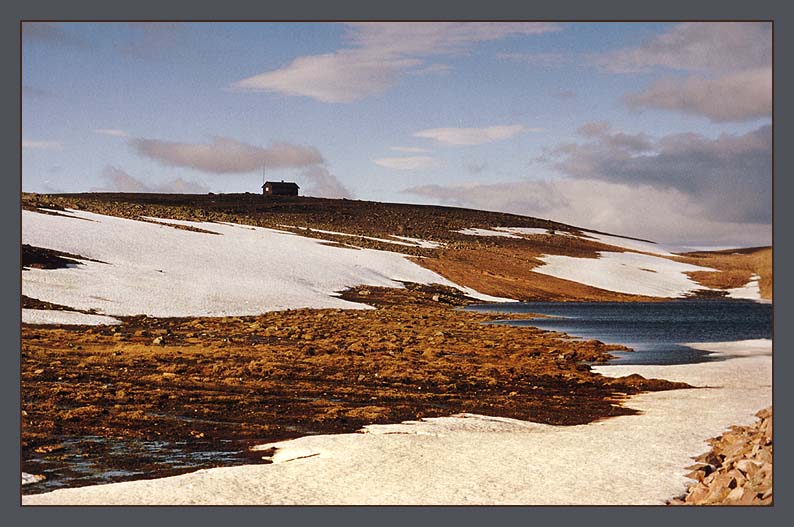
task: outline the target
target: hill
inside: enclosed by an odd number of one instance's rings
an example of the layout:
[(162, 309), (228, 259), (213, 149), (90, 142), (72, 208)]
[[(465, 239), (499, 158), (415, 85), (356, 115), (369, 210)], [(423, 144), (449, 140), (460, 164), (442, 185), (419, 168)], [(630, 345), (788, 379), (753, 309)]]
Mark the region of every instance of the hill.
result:
[[(341, 247), (356, 247), (411, 255), (414, 262), (454, 283), (490, 296), (522, 300), (554, 300), (633, 301), (686, 296), (720, 296), (772, 300), (772, 252), (770, 247), (718, 251), (680, 252), (674, 248), (669, 250), (649, 241), (601, 232), (548, 220), (503, 213), (448, 207), (300, 197), (265, 198), (254, 194), (120, 194), (94, 193), (51, 195), (22, 194), (24, 210), (71, 209), (146, 221), (157, 218), (191, 222), (232, 223), (265, 227), (337, 244)], [(197, 226), (170, 224), (174, 227), (191, 230)]]

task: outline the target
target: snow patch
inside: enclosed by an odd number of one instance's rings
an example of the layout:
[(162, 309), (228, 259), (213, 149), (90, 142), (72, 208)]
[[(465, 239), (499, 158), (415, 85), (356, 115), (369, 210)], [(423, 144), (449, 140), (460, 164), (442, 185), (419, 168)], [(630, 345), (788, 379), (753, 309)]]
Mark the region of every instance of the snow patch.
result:
[(380, 238), (354, 234), (326, 230), (304, 227), (294, 227), (305, 231), (312, 232), (333, 235), (351, 237), (365, 239), (402, 246), (415, 247), (419, 246), (415, 243), (408, 243), (400, 241), (391, 240)]
[(760, 276), (756, 274), (753, 274), (748, 282), (743, 286), (736, 288), (727, 289), (727, 296), (731, 298), (757, 300), (755, 301), (761, 300), (760, 283)]
[(686, 343), (685, 346), (721, 355), (734, 356), (743, 356), (772, 355), (772, 339), (752, 339), (739, 341), (711, 343)]
[(520, 239), (521, 237), (514, 234), (509, 233), (496, 230), (476, 228), (468, 228), (454, 231), (453, 232), (459, 233), (472, 236), (491, 237), (499, 237)]
[(424, 248), (428, 248), (432, 249), (437, 248), (444, 246), (444, 244), (440, 242), (433, 241), (410, 237), (393, 235), (390, 235), (391, 237), (409, 242), (413, 244), (418, 247)]
[(46, 477), (42, 475), (38, 475), (30, 474), (22, 471), (21, 476), (21, 484), (22, 486), (33, 484), (44, 480)]
[(587, 236), (582, 239), (591, 239), (607, 245), (624, 248), (629, 250), (642, 252), (664, 256), (674, 256), (667, 248), (655, 243), (628, 239), (620, 237), (602, 234), (593, 233), (585, 230)]
[(547, 235), (564, 236), (575, 237), (575, 235), (569, 232), (554, 229), (538, 228), (512, 227), (495, 227), (495, 230), (497, 230), (520, 235)]
[(78, 268), (49, 270), (33, 269), (23, 271), (22, 293), (30, 297), (83, 310), (95, 310), (103, 314), (120, 316), (142, 314), (159, 317), (255, 315), (263, 312), (294, 308), (345, 308), (372, 309), (366, 305), (343, 300), (335, 295), (348, 288), (363, 285), (401, 288), (403, 281), (454, 287), (485, 301), (506, 301), (462, 287), (396, 253), (369, 249), (354, 250), (329, 246), (320, 240), (266, 228), (221, 223), (159, 220), (216, 232), (222, 236), (168, 227), (154, 223), (70, 210), (69, 217), (22, 211), (22, 243), (84, 256), (108, 264), (86, 261)]
[(103, 315), (87, 314), (79, 312), (55, 310), (31, 309), (22, 309), (22, 322), (29, 324), (46, 324), (69, 325), (110, 325), (122, 323), (121, 321), (115, 318)]
[(622, 293), (658, 297), (679, 297), (705, 288), (689, 278), (684, 273), (696, 271), (715, 271), (714, 269), (677, 262), (656, 256), (627, 252), (599, 252), (599, 258), (580, 258), (557, 255), (545, 255), (540, 257), (544, 265), (534, 268), (534, 272), (580, 283), (602, 289)]

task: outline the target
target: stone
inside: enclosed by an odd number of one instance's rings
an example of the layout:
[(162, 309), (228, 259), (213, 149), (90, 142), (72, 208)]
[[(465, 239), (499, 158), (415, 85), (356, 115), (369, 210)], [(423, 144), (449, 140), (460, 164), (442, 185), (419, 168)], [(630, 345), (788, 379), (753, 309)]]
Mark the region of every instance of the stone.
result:
[(736, 468), (742, 472), (746, 477), (752, 478), (759, 469), (761, 464), (748, 459), (742, 459), (736, 462)]
[(739, 487), (735, 487), (737, 488), (732, 489), (730, 493), (725, 497), (725, 502), (733, 502), (733, 503), (737, 502), (742, 498), (744, 494), (746, 489)]
[(152, 345), (158, 345), (163, 346), (165, 345), (165, 341), (163, 336), (158, 336), (152, 340)]

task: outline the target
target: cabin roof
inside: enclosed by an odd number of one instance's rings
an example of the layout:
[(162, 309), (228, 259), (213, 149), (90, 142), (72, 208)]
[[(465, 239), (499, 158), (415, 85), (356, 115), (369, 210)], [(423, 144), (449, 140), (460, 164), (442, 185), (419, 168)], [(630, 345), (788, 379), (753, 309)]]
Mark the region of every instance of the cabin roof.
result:
[(296, 183), (292, 182), (287, 182), (281, 181), (279, 182), (267, 181), (261, 186), (264, 187), (268, 185), (272, 187), (291, 187), (300, 188)]

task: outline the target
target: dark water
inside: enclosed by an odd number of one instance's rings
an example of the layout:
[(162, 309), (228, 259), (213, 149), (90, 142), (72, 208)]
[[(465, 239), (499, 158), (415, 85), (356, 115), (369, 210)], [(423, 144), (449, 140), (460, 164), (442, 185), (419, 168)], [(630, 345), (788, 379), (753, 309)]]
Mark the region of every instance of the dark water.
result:
[(566, 333), (576, 338), (596, 339), (606, 343), (620, 344), (631, 347), (635, 352), (622, 353), (612, 352), (618, 357), (610, 363), (617, 364), (681, 364), (723, 359), (724, 355), (715, 355), (688, 347), (683, 343), (722, 342), (772, 337), (772, 305), (738, 300), (681, 300), (677, 301), (644, 303), (542, 302), (491, 304), (467, 307), (471, 310), (510, 313), (534, 313), (557, 317), (522, 321), (501, 321), (497, 322), (519, 326), (532, 326)]
[(95, 436), (84, 436), (79, 438), (65, 439), (58, 442), (59, 450), (48, 454), (39, 454), (23, 463), (23, 472), (46, 476), (45, 480), (21, 487), (23, 494), (36, 494), (58, 489), (174, 475), (204, 468), (262, 463), (261, 454), (252, 453), (242, 441), (222, 440), (216, 444), (188, 444), (184, 442), (150, 441), (117, 438), (111, 439)]

